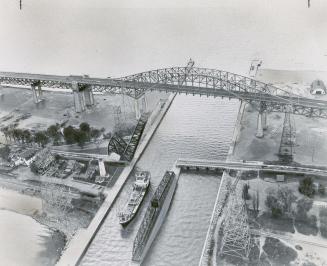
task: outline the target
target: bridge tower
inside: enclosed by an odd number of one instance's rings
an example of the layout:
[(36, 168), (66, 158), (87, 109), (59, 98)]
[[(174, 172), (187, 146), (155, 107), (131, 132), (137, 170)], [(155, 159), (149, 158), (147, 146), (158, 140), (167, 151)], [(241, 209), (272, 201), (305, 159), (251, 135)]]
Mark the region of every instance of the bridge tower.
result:
[(293, 157), (294, 147), (296, 135), (294, 121), (292, 124), (290, 110), (288, 110), (285, 114), (282, 135), (278, 154), (281, 161), (287, 163), (289, 163), (293, 161)]
[(42, 93), (41, 82), (39, 81), (32, 83), (31, 86), (33, 97), (34, 103), (38, 103), (42, 101), (43, 100), (42, 97)]
[(242, 197), (242, 186), (238, 185), (238, 179), (241, 177), (239, 172), (238, 175), (229, 189), (229, 193), (228, 200), (226, 205), (225, 214), (225, 218), (223, 222), (222, 236), (222, 240), (219, 255), (223, 257), (224, 256), (229, 256), (236, 257), (242, 259), (246, 264), (249, 260), (249, 256), (251, 245), (251, 240), (250, 229), (246, 207), (245, 202)]

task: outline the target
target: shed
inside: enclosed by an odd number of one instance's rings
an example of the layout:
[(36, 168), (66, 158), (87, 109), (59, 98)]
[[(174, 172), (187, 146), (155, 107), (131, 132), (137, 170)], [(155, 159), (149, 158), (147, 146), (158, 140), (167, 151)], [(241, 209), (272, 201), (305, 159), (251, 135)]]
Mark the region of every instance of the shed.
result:
[(279, 182), (284, 182), (285, 180), (285, 176), (283, 175), (278, 175), (280, 174), (276, 175), (276, 181)]
[(325, 95), (327, 91), (326, 92), (326, 87), (323, 81), (318, 79), (313, 81), (310, 87), (310, 93), (316, 95)]

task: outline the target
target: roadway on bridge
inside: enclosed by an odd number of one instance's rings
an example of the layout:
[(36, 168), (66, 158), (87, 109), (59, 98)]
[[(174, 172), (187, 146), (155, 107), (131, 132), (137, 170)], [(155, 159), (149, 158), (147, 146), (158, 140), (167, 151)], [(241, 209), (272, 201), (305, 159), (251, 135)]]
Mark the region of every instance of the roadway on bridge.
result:
[(222, 170), (231, 169), (249, 171), (249, 170), (273, 172), (282, 173), (305, 174), (309, 174), (323, 176), (327, 176), (327, 170), (305, 167), (301, 167), (281, 165), (269, 165), (262, 162), (241, 162), (235, 161), (229, 162), (210, 160), (183, 159), (178, 159), (175, 166), (185, 169), (213, 169), (211, 170), (220, 169), (224, 169)]

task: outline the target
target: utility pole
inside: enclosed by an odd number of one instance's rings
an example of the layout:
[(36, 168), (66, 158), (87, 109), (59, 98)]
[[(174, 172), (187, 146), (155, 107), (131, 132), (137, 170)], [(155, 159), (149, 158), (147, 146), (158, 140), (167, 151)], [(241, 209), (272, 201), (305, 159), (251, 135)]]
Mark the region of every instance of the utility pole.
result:
[(22, 10), (22, 0), (20, 0), (19, 3), (20, 10)]

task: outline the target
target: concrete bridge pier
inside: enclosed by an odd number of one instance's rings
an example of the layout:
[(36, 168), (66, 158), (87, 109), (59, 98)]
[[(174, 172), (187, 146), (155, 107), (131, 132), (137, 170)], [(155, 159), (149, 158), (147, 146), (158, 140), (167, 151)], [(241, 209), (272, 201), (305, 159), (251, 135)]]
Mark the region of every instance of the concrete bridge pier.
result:
[(140, 120), (141, 114), (147, 112), (147, 100), (144, 94), (140, 98), (136, 99), (135, 98), (134, 104), (134, 108), (137, 121), (139, 118)]
[(258, 138), (262, 138), (264, 136), (264, 132), (263, 129), (264, 131), (263, 124), (264, 120), (263, 118), (263, 114), (264, 113), (260, 112), (258, 114), (257, 124), (257, 128), (256, 137)]
[(268, 126), (267, 121), (267, 111), (266, 110), (262, 112), (262, 124), (263, 130), (267, 130)]
[(31, 86), (33, 97), (34, 103), (38, 103), (42, 101), (43, 100), (42, 97), (42, 90), (40, 82), (36, 82), (36, 83), (31, 84)]
[(99, 167), (100, 176), (102, 177), (106, 177), (107, 173), (105, 167), (103, 159), (99, 159), (98, 161)]
[(257, 122), (257, 128), (256, 137), (260, 138), (264, 137), (264, 129), (265, 131), (268, 127), (267, 122), (267, 106), (266, 102), (262, 101), (263, 102), (260, 102), (259, 112)]
[(85, 101), (85, 97), (84, 92), (79, 90), (79, 87), (77, 82), (73, 81), (72, 83), (72, 87), (74, 98), (74, 102), (75, 110), (77, 113), (81, 113), (81, 112), (85, 111), (86, 107)]
[(85, 105), (88, 106), (93, 106), (94, 104), (94, 97), (93, 92), (91, 86), (87, 86), (83, 91), (85, 100)]

